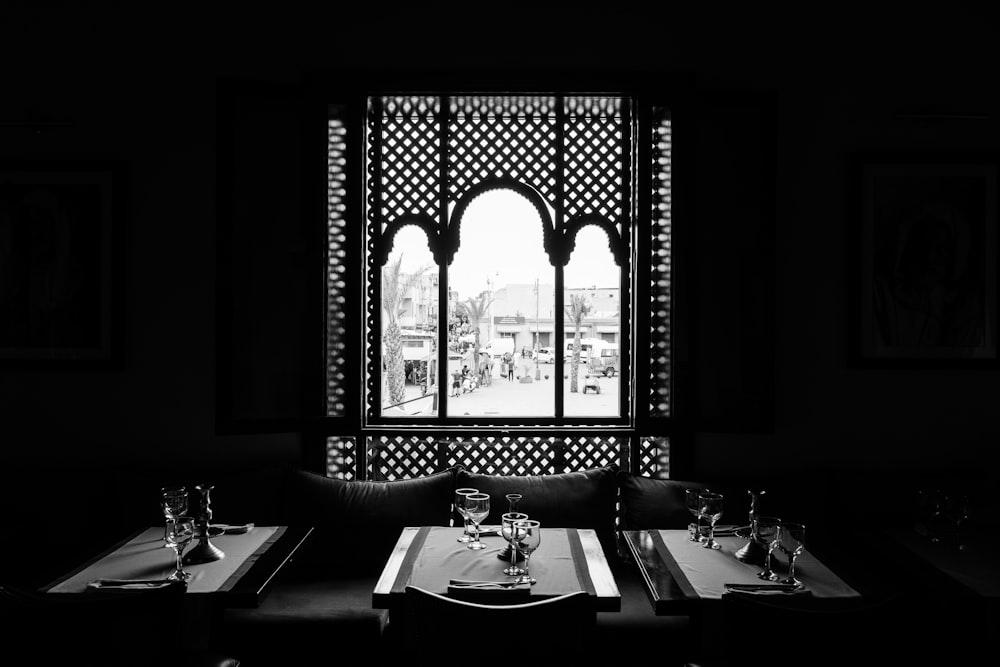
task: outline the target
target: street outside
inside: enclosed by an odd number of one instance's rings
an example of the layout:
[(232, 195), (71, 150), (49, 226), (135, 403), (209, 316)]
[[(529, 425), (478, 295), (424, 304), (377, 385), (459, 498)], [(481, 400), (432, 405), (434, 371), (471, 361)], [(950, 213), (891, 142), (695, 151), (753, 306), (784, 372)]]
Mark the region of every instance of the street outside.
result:
[[(544, 364), (540, 365), (540, 380), (534, 380), (535, 372), (533, 366), (529, 371), (530, 383), (522, 383), (518, 379), (508, 380), (499, 376), (498, 364), (494, 366), (494, 375), (491, 384), (449, 398), (448, 416), (526, 417), (554, 417), (554, 364)], [(585, 417), (617, 417), (619, 409), (619, 377), (595, 376), (601, 392), (596, 393), (591, 389), (583, 393), (587, 369), (586, 363), (579, 367), (578, 393), (570, 393), (570, 379), (563, 378), (564, 385), (565, 415)], [(430, 392), (423, 399), (405, 403), (399, 407), (407, 414), (429, 414), (433, 399)], [(420, 387), (407, 382), (406, 395), (407, 400), (420, 398)], [(519, 374), (523, 371), (519, 367), (515, 373)]]

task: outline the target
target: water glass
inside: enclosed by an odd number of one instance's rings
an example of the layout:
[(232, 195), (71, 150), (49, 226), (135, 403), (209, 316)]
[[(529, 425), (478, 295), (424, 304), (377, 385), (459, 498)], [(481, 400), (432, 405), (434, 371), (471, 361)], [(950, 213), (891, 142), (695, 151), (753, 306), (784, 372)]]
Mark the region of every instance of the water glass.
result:
[(523, 574), (514, 581), (518, 583), (535, 584), (536, 580), (530, 575), (530, 558), (533, 553), (540, 546), (541, 530), (540, 521), (529, 519), (517, 521), (513, 524), (513, 538), (517, 545), (517, 549), (525, 555)]
[(172, 549), (175, 555), (175, 571), (166, 578), (177, 581), (186, 581), (193, 575), (183, 570), (182, 556), (185, 549), (193, 539), (195, 532), (195, 520), (188, 516), (181, 516), (166, 522), (166, 536), (165, 540), (166, 546)]
[(514, 539), (514, 524), (518, 521), (526, 520), (530, 517), (526, 514), (521, 512), (508, 512), (501, 515), (501, 536), (509, 543), (511, 552), (511, 565), (503, 570), (504, 574), (511, 576), (518, 576), (524, 574), (524, 570), (516, 564), (519, 558), (519, 553), (517, 549), (517, 543)]
[(475, 550), (485, 549), (486, 545), (479, 540), (481, 522), (486, 519), (490, 511), (490, 496), (485, 493), (476, 492), (465, 496), (465, 513), (473, 527), (473, 540), (467, 544), (467, 548)]
[(724, 498), (722, 494), (709, 492), (702, 492), (699, 496), (700, 505), (699, 509), (701, 518), (703, 518), (709, 522), (710, 528), (708, 539), (701, 545), (705, 548), (717, 550), (721, 549), (721, 545), (714, 540), (714, 528), (717, 521), (721, 518), (723, 511), (723, 502)]
[(802, 582), (795, 577), (795, 559), (804, 551), (805, 541), (805, 527), (802, 523), (783, 522), (779, 525), (778, 534), (778, 547), (789, 558), (789, 569), (788, 576), (779, 583), (801, 586)]
[(772, 561), (772, 555), (774, 550), (778, 548), (778, 533), (781, 522), (780, 518), (768, 516), (758, 516), (755, 521), (755, 530), (753, 539), (766, 550), (764, 569), (756, 575), (763, 580), (777, 581), (778, 575), (773, 572), (771, 567)]
[(469, 520), (465, 508), (465, 500), (468, 495), (478, 493), (478, 489), (467, 487), (455, 489), (454, 506), (457, 513), (463, 518), (464, 530), (462, 535), (456, 539), (460, 542), (467, 543), (472, 542), (472, 537), (469, 531)]
[(701, 531), (700, 494), (704, 492), (704, 489), (692, 488), (685, 491), (686, 506), (690, 513), (694, 516), (695, 521), (688, 541), (698, 542), (702, 541)]

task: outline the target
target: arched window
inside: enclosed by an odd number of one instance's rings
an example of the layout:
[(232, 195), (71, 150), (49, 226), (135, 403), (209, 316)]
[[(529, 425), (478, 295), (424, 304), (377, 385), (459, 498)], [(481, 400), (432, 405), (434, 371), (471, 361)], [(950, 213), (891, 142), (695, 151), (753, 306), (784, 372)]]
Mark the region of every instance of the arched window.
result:
[[(363, 354), (362, 445), (349, 438), (330, 438), (330, 451), (367, 460), (369, 478), (413, 476), (448, 462), (481, 467), (485, 450), (514, 443), (531, 444), (530, 465), (509, 457), (492, 469), (497, 472), (541, 472), (554, 460), (560, 470), (626, 460), (636, 472), (662, 472), (666, 438), (636, 426), (670, 416), (671, 284), (670, 205), (670, 119), (665, 107), (639, 109), (630, 95), (510, 94), (497, 95), (450, 94), (385, 94), (368, 96), (364, 140), (364, 350), (346, 350), (340, 311), (349, 284), (337, 259), (349, 252), (350, 222), (343, 215), (346, 122), (331, 112), (328, 153), (327, 413), (343, 417), (343, 393), (358, 390), (344, 374), (344, 354)], [(586, 435), (563, 438), (560, 429), (590, 427)], [(462, 436), (448, 440), (449, 428)], [(441, 456), (442, 439), (450, 453)]]

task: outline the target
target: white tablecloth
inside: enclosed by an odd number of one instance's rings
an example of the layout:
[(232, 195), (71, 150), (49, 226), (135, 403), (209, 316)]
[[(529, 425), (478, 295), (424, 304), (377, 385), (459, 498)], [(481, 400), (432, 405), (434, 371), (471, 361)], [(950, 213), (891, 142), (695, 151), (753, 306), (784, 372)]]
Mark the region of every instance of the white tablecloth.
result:
[[(48, 589), (52, 593), (80, 593), (85, 591), (88, 583), (96, 579), (162, 579), (174, 571), (175, 558), (173, 550), (166, 548), (163, 540), (164, 526), (157, 526), (146, 529), (126, 543), (89, 565), (69, 576)], [(225, 553), (225, 557), (217, 561), (194, 565), (185, 565), (184, 569), (193, 575), (188, 584), (188, 593), (210, 593), (220, 591), (242, 566), (252, 564), (248, 560), (271, 538), (277, 534), (281, 527), (255, 527), (245, 534), (223, 535), (211, 538), (212, 543)]]
[[(734, 555), (748, 540), (731, 536), (715, 538), (723, 547), (719, 550), (707, 550), (699, 543), (690, 541), (688, 530), (659, 530), (660, 535), (667, 549), (694, 590), (700, 598), (721, 599), (727, 583), (764, 584), (756, 575), (763, 567), (738, 561)], [(810, 589), (815, 597), (847, 597), (860, 596), (857, 592), (805, 549), (796, 560), (795, 567), (796, 577)], [(771, 568), (784, 577), (787, 570), (786, 566)]]

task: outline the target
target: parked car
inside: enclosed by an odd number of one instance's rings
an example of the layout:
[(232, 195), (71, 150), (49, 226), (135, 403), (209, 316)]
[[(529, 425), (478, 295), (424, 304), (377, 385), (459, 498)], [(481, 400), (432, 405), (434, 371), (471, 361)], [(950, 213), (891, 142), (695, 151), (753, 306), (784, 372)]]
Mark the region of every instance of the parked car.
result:
[(548, 347), (541, 347), (538, 352), (538, 363), (554, 363), (555, 359), (555, 352), (554, 348)]

